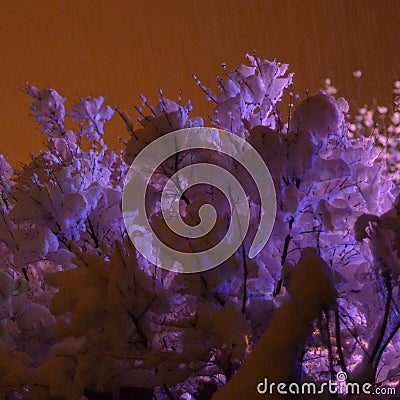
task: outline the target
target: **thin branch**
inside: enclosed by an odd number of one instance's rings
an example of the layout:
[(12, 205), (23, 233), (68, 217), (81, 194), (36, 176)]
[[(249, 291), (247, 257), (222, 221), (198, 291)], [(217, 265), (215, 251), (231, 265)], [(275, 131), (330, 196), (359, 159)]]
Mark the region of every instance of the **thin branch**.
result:
[(383, 319), (378, 338), (374, 347), (371, 353), (370, 360), (372, 363), (375, 372), (376, 371), (377, 365), (376, 360), (380, 350), (381, 344), (385, 336), (386, 331), (391, 307), (392, 297), (392, 287), (390, 279), (390, 275), (387, 270), (384, 274), (384, 280), (385, 286), (387, 290), (387, 296), (385, 306), (384, 316)]
[(382, 357), (383, 353), (393, 338), (400, 329), (400, 321), (399, 321), (383, 343), (379, 350), (379, 351), (376, 356), (376, 360), (375, 367), (373, 368), (377, 368)]
[(343, 372), (348, 376), (348, 373), (343, 353), (343, 349), (341, 339), (341, 330), (340, 323), (339, 310), (338, 305), (335, 309), (335, 329), (336, 345), (339, 359), (339, 363), (342, 371)]
[(175, 400), (175, 397), (174, 396), (169, 389), (166, 384), (163, 384), (163, 388), (169, 400)]
[(242, 250), (243, 270), (243, 288), (242, 307), (242, 314), (245, 314), (246, 309), (247, 297), (247, 289), (248, 273), (247, 262), (245, 252), (244, 244), (242, 242), (241, 248), (242, 246)]
[(331, 376), (331, 379), (334, 379), (335, 373), (334, 367), (333, 364), (334, 358), (333, 354), (331, 337), (330, 330), (330, 324), (329, 311), (325, 311), (327, 312), (324, 312), (325, 316), (326, 326), (327, 340), (328, 340), (327, 344), (329, 361), (329, 368)]

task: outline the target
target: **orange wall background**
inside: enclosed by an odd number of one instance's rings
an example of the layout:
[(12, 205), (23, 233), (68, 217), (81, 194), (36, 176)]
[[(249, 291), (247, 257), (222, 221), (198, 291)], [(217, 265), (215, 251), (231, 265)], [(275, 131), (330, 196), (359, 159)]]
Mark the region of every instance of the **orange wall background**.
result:
[[(392, 82), (400, 77), (400, 2), (396, 0), (263, 0), (144, 1), (124, 0), (117, 1), (89, 0), (15, 0), (0, 2), (0, 88), (0, 153), (6, 154), (13, 165), (29, 160), (29, 152), (36, 152), (43, 144), (43, 136), (39, 134), (28, 110), (29, 99), (23, 92), (26, 80), (39, 87), (53, 87), (70, 100), (76, 100), (80, 97), (104, 95), (108, 104), (119, 107), (136, 117), (133, 106), (140, 104), (139, 94), (144, 93), (152, 103), (157, 99), (157, 88), (161, 87), (168, 98), (177, 99), (179, 89), (183, 89), (184, 99), (191, 98), (196, 114), (206, 117), (211, 108), (191, 77), (191, 73), (196, 73), (202, 82), (215, 87), (215, 76), (221, 73), (220, 64), (225, 61), (229, 70), (245, 61), (244, 54), (257, 50), (258, 56), (287, 63), (296, 74), (294, 91), (303, 94), (306, 88), (313, 92), (322, 86), (324, 78), (329, 76), (342, 95), (361, 104), (374, 98), (390, 104)], [(123, 123), (115, 118), (107, 130), (107, 141), (114, 145), (118, 135), (127, 137)], [(351, 74), (356, 69), (361, 69), (364, 75), (357, 83)]]

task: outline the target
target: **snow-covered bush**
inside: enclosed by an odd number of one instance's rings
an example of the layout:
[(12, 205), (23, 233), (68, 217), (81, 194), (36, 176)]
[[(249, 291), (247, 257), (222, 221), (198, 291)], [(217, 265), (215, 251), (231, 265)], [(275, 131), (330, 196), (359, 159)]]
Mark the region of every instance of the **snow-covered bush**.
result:
[[(374, 136), (376, 146), (381, 150), (378, 158), (381, 162), (386, 164), (389, 173), (396, 184), (400, 183), (400, 148), (398, 140), (400, 132), (400, 81), (394, 81), (393, 86), (392, 93), (394, 97), (393, 105), (388, 106), (379, 104), (375, 98), (371, 106), (365, 105), (353, 111), (355, 115), (349, 119), (349, 134), (352, 139), (361, 135), (367, 137)], [(329, 92), (336, 94), (337, 90), (328, 78), (325, 83), (325, 89)], [(355, 71), (354, 76), (358, 79), (361, 75), (361, 71)]]
[[(364, 381), (384, 385), (399, 386), (400, 313), (399, 308), (400, 238), (399, 195), (392, 172), (398, 171), (398, 108), (389, 120), (381, 118), (382, 133), (378, 140), (364, 129), (368, 124), (358, 116), (350, 122), (348, 102), (322, 90), (298, 103), (285, 124), (279, 113), (279, 101), (294, 79), (287, 66), (248, 55), (249, 65), (242, 65), (218, 80), (219, 90), (215, 94), (196, 79), (197, 83), (216, 106), (210, 122), (247, 140), (259, 153), (270, 170), (275, 186), (277, 202), (276, 222), (267, 245), (255, 259), (248, 258), (249, 243), (257, 230), (261, 196), (241, 167), (227, 157), (204, 150), (186, 151), (165, 161), (150, 180), (146, 199), (149, 217), (163, 240), (171, 239), (160, 208), (160, 195), (168, 179), (178, 170), (198, 162), (215, 163), (234, 174), (246, 190), (250, 209), (250, 232), (236, 253), (216, 269), (194, 274), (180, 274), (158, 269), (137, 253), (126, 234), (121, 211), (122, 190), (128, 167), (143, 148), (158, 137), (179, 129), (204, 126), (202, 118), (190, 116), (193, 107), (168, 100), (160, 93), (159, 104), (151, 107), (142, 96), (144, 109), (138, 108), (142, 128), (136, 130), (128, 114), (116, 108), (131, 135), (121, 155), (109, 150), (103, 139), (104, 125), (115, 113), (101, 98), (82, 98), (79, 103), (66, 110), (66, 100), (54, 90), (30, 87), (26, 90), (33, 100), (31, 110), (47, 140), (47, 148), (16, 170), (0, 155), (0, 259), (0, 395), (9, 399), (92, 399), (106, 394), (113, 398), (206, 399), (226, 383), (216, 398), (232, 398), (239, 388), (250, 398), (257, 398), (256, 383), (265, 377), (295, 382), (335, 380), (337, 372), (346, 372), (349, 381)], [(219, 226), (206, 241), (194, 244), (185, 238), (173, 238), (175, 248), (216, 244), (225, 232), (230, 210), (222, 193), (209, 185), (197, 185), (183, 193), (180, 211), (188, 225), (198, 224), (198, 208), (205, 203), (217, 205)], [(382, 151), (382, 136), (396, 144)], [(382, 106), (377, 112), (385, 116)]]

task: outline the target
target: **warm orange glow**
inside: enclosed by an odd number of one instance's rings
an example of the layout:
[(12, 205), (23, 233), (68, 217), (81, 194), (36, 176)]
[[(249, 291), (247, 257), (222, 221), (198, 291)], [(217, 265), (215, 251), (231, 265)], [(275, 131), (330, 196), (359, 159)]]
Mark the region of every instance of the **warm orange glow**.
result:
[[(22, 93), (26, 80), (35, 85), (54, 87), (63, 95), (73, 99), (83, 96), (105, 95), (110, 106), (116, 105), (134, 116), (133, 106), (140, 103), (138, 95), (143, 92), (152, 102), (157, 98), (157, 87), (163, 87), (165, 95), (176, 99), (179, 89), (184, 89), (184, 99), (189, 97), (199, 114), (207, 115), (209, 107), (190, 76), (193, 71), (207, 84), (212, 84), (221, 63), (226, 62), (230, 68), (243, 62), (245, 53), (256, 49), (261, 57), (288, 62), (296, 73), (294, 91), (303, 93), (307, 87), (312, 92), (321, 86), (324, 78), (328, 75), (340, 90), (340, 95), (360, 101), (366, 101), (374, 97), (390, 103), (391, 97), (390, 89), (393, 80), (399, 78), (400, 53), (400, 4), (397, 0), (343, 1), (262, 1), (223, 0), (219, 1), (117, 1), (18, 1), (2, 2), (0, 30), (1, 84), (2, 93), (0, 102), (0, 152), (6, 153), (13, 164), (28, 160), (28, 151), (38, 151), (42, 137), (37, 134), (28, 110), (29, 98)], [(126, 135), (123, 124), (116, 116), (108, 131), (108, 136)], [(355, 69), (361, 69), (363, 73), (359, 93), (352, 74)]]

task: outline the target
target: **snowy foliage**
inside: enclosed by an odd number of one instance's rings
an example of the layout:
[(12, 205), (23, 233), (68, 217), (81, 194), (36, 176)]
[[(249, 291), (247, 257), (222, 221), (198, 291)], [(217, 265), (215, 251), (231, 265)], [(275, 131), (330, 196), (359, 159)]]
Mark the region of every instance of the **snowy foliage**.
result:
[(249, 128), (262, 125), (274, 129), (279, 127), (281, 123), (277, 109), (277, 103), (281, 100), (284, 89), (291, 85), (294, 73), (290, 73), (286, 75), (289, 65), (275, 61), (261, 60), (255, 56), (246, 55), (251, 65), (241, 65), (232, 72), (226, 73), (225, 63), (223, 67), (227, 79), (217, 78), (220, 92), (214, 95), (209, 88), (205, 87), (198, 79), (194, 77), (198, 84), (205, 93), (208, 99), (216, 103), (211, 121), (220, 128), (241, 135)]
[[(400, 132), (400, 81), (394, 81), (392, 91), (394, 98), (393, 105), (389, 106), (381, 105), (375, 99), (372, 106), (365, 105), (354, 111), (354, 116), (349, 121), (349, 135), (353, 138), (361, 136), (370, 137), (374, 137), (376, 146), (380, 149), (379, 160), (386, 164), (388, 172), (392, 177), (393, 181), (398, 184), (400, 181), (400, 148), (398, 139)], [(332, 85), (329, 79), (328, 84), (326, 88), (332, 92), (336, 93), (337, 89)], [(360, 71), (355, 71), (355, 73), (360, 73)]]
[[(260, 199), (252, 182), (240, 166), (227, 157), (201, 150), (188, 151), (166, 160), (150, 180), (147, 199), (149, 218), (163, 240), (171, 241), (177, 249), (195, 249), (216, 244), (225, 233), (230, 210), (222, 193), (211, 186), (198, 185), (184, 192), (179, 210), (187, 224), (199, 223), (198, 209), (207, 202), (217, 206), (217, 226), (204, 241), (192, 242), (169, 233), (160, 209), (160, 194), (168, 179), (178, 170), (195, 162), (214, 162), (234, 174), (246, 190), (250, 207), (250, 233), (238, 251), (218, 268), (195, 274), (177, 274), (159, 269), (138, 255), (126, 235), (121, 212), (122, 189), (128, 166), (145, 146), (160, 136), (182, 128), (203, 126), (203, 119), (190, 116), (193, 107), (166, 99), (161, 92), (158, 105), (150, 106), (142, 95), (144, 109), (138, 108), (141, 129), (136, 129), (128, 114), (116, 108), (131, 137), (121, 155), (109, 150), (103, 140), (105, 125), (115, 112), (102, 98), (83, 97), (78, 104), (66, 109), (67, 100), (53, 89), (27, 88), (34, 116), (46, 138), (47, 148), (22, 167), (13, 169), (0, 155), (0, 397), (11, 399), (95, 399), (104, 394), (116, 399), (135, 398), (180, 399), (208, 399), (217, 391), (216, 398), (234, 398), (239, 392), (251, 398), (256, 396), (256, 383), (264, 378), (293, 382), (334, 380), (337, 372), (346, 371), (350, 381), (362, 381), (399, 387), (400, 330), (400, 198), (394, 182), (399, 168), (398, 129), (400, 118), (398, 104), (391, 115), (385, 107), (362, 111), (351, 121), (348, 103), (343, 98), (335, 99), (332, 85), (299, 102), (284, 125), (277, 105), (294, 78), (287, 65), (260, 59), (248, 55), (249, 65), (242, 65), (218, 79), (219, 89), (216, 94), (195, 79), (215, 107), (210, 123), (243, 137), (261, 154), (273, 177), (277, 199), (277, 214), (273, 232), (264, 250), (254, 259), (247, 258), (248, 246), (258, 227)], [(379, 115), (379, 136), (373, 132), (373, 115)]]

